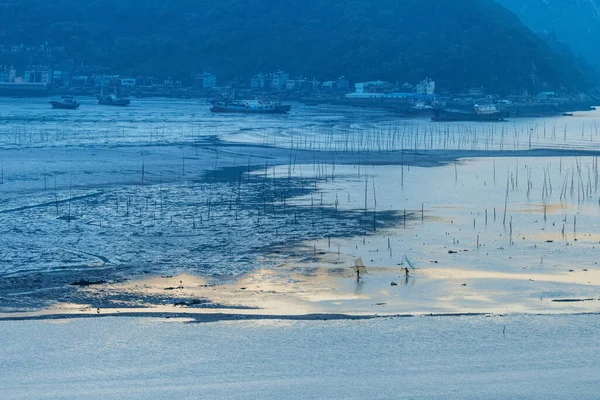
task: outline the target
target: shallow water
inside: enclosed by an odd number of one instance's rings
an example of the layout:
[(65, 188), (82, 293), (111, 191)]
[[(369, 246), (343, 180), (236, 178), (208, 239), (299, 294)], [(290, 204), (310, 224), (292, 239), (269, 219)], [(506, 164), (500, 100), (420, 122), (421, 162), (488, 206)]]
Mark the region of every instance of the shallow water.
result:
[(191, 144), (200, 139), (213, 136), (227, 137), (237, 141), (249, 133), (259, 138), (259, 142), (277, 146), (286, 142), (289, 132), (306, 132), (319, 133), (328, 131), (337, 126), (368, 129), (383, 121), (390, 123), (397, 119), (387, 112), (365, 110), (359, 113), (348, 107), (307, 107), (299, 103), (293, 103), (293, 111), (288, 115), (239, 115), (211, 114), (206, 100), (185, 100), (154, 98), (150, 99), (133, 99), (129, 107), (110, 107), (98, 105), (96, 98), (78, 98), (82, 106), (77, 110), (53, 110), (49, 105), (50, 98), (16, 99), (0, 98), (0, 146), (7, 148), (74, 147), (132, 145)]
[[(369, 292), (372, 303), (387, 302), (381, 311), (411, 312), (416, 309), (428, 312), (492, 311), (497, 312), (556, 312), (599, 311), (600, 269), (596, 255), (600, 246), (600, 191), (596, 158), (550, 157), (465, 159), (458, 163), (434, 168), (398, 166), (335, 166), (336, 179), (319, 183), (323, 202), (333, 209), (362, 212), (366, 235), (306, 243), (329, 254), (311, 265), (348, 266), (354, 258), (361, 257), (370, 268), (384, 268), (387, 273), (374, 273), (366, 278), (364, 292)], [(405, 211), (409, 219), (390, 228), (372, 227), (381, 213), (394, 211), (403, 216)], [(389, 287), (390, 281), (403, 282), (401, 269), (406, 266), (405, 255), (417, 269), (410, 281), (394, 290)], [(307, 194), (293, 200), (295, 204), (308, 207), (312, 200)], [(589, 302), (558, 303), (562, 299), (593, 299)], [(310, 171), (315, 166), (296, 166), (297, 171)], [(349, 281), (347, 289), (353, 291)], [(281, 167), (281, 174), (288, 173)]]
[[(499, 124), (436, 124), (423, 120), (401, 120), (390, 113), (332, 106), (308, 107), (295, 103), (291, 115), (274, 117), (211, 115), (206, 104), (196, 100), (136, 99), (129, 108), (101, 107), (85, 97), (78, 111), (51, 110), (46, 99), (0, 99), (0, 241), (0, 306), (8, 310), (46, 305), (54, 301), (85, 301), (67, 283), (80, 280), (119, 280), (146, 274), (174, 274), (185, 272), (227, 281), (258, 268), (261, 262), (273, 265), (293, 260), (315, 262), (316, 252), (362, 255), (372, 265), (397, 265), (407, 253), (422, 269), (438, 260), (443, 266), (509, 272), (532, 269), (537, 273), (567, 272), (571, 268), (597, 270), (594, 257), (599, 224), (598, 164), (595, 158), (556, 157), (477, 159), (452, 163), (452, 151), (433, 155), (432, 149), (503, 150), (552, 147), (596, 149), (595, 112), (543, 120), (522, 120)], [(597, 288), (573, 286), (526, 292), (532, 297), (549, 291), (569, 296), (597, 296)], [(413, 158), (408, 165), (373, 167), (370, 162), (404, 164), (404, 156)], [(510, 183), (506, 223), (503, 213), (507, 177)], [(306, 244), (315, 251), (295, 254), (297, 246)], [(450, 257), (447, 250), (476, 250)], [(558, 128), (567, 124), (566, 135), (560, 136)], [(403, 220), (405, 208), (409, 222), (391, 227)], [(273, 245), (285, 252), (272, 256)], [(507, 226), (511, 218), (513, 229), (512, 241)], [(392, 152), (416, 148), (417, 153)], [(542, 222), (544, 205), (548, 206), (546, 220)], [(421, 169), (413, 164), (437, 166)], [(575, 241), (575, 215), (579, 218)]]
[(0, 390), (3, 399), (159, 399), (170, 398), (193, 399), (294, 399), (317, 398), (344, 399), (515, 399), (595, 399), (600, 388), (600, 379), (597, 373), (600, 351), (594, 337), (600, 326), (598, 315), (566, 316), (515, 316), (505, 317), (430, 317), (353, 321), (279, 321), (224, 322), (186, 325), (154, 319), (104, 318), (68, 321), (0, 322), (0, 359), (2, 363)]
[[(98, 107), (92, 99), (83, 99), (81, 109), (69, 113), (50, 109), (46, 99), (0, 99), (0, 157), (1, 161), (0, 196), (0, 277), (0, 302), (5, 309), (36, 307), (54, 301), (80, 301), (68, 283), (81, 280), (118, 280), (145, 274), (175, 274), (185, 271), (227, 281), (258, 267), (257, 257), (269, 246), (329, 236), (342, 236), (363, 231), (353, 212), (337, 213), (318, 207), (296, 209), (285, 204), (291, 197), (315, 191), (304, 179), (272, 179), (267, 165), (282, 162), (282, 155), (272, 155), (267, 148), (255, 150), (254, 155), (215, 146), (213, 137), (238, 131), (249, 124), (269, 133), (280, 125), (301, 126), (313, 118), (325, 127), (338, 120), (358, 121), (371, 115), (356, 116), (346, 110), (319, 114), (301, 107), (290, 116), (222, 116), (210, 114), (207, 105), (200, 102), (158, 99), (134, 101), (130, 108)], [(258, 168), (265, 168), (266, 174), (250, 174)]]
[(327, 105), (312, 107), (293, 102), (290, 115), (231, 115), (211, 114), (206, 100), (150, 99), (133, 99), (131, 106), (122, 108), (97, 105), (95, 98), (78, 98), (82, 106), (77, 110), (52, 110), (48, 104), (51, 98), (17, 99), (0, 98), (0, 146), (6, 148), (110, 146), (125, 145), (192, 144), (202, 138), (217, 136), (229, 142), (257, 144), (277, 147), (341, 152), (409, 150), (517, 150), (543, 148), (598, 149), (600, 111), (580, 112), (571, 117), (515, 119), (498, 123), (433, 123), (427, 119), (405, 119), (387, 111)]

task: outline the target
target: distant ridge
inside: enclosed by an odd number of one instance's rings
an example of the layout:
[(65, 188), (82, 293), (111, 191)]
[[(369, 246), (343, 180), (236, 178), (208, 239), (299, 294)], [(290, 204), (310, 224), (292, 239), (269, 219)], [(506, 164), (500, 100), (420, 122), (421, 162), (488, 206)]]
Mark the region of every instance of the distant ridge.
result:
[(496, 0), (501, 4), (516, 13), (523, 21), (529, 27), (534, 31), (550, 35), (555, 35), (558, 40), (567, 43), (576, 55), (584, 57), (587, 61), (600, 67), (600, 0)]

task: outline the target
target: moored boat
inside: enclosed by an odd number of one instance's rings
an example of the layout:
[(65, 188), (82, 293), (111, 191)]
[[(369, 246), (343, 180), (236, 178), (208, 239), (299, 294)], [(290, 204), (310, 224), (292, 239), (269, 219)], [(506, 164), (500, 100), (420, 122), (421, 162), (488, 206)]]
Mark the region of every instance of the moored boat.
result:
[(50, 101), (50, 105), (51, 104), (53, 109), (63, 109), (72, 110), (77, 109), (80, 105), (80, 103), (76, 101), (73, 97), (69, 96), (63, 96), (61, 101)]
[(103, 93), (97, 94), (98, 104), (102, 105), (119, 106), (127, 106), (131, 103), (130, 99), (124, 96), (114, 93), (110, 95), (104, 95)]
[(435, 107), (419, 102), (413, 105), (406, 105), (396, 106), (389, 109), (389, 111), (397, 114), (403, 117), (410, 118), (414, 118), (431, 116)]
[(281, 105), (281, 104), (266, 100), (234, 100), (230, 101), (215, 101), (211, 102), (212, 107), (210, 109), (211, 112), (216, 113), (240, 113), (263, 114), (283, 114), (288, 113), (291, 109), (291, 105)]
[(469, 121), (482, 122), (504, 121), (505, 119), (509, 117), (509, 112), (499, 110), (493, 105), (475, 105), (473, 112), (468, 112), (457, 110), (435, 109), (433, 111), (432, 121), (441, 122)]

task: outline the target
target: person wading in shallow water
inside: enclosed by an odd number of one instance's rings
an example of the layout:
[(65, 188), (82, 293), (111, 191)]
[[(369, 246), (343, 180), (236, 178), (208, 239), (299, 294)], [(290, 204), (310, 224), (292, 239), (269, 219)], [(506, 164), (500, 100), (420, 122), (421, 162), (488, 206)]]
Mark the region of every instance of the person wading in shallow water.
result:
[(361, 257), (358, 257), (354, 262), (354, 267), (353, 265), (354, 271), (355, 269), (357, 283), (359, 283), (361, 278), (361, 275), (368, 274), (368, 273), (364, 264)]
[(408, 267), (405, 267), (405, 277), (408, 278), (409, 276), (409, 272), (410, 274)]

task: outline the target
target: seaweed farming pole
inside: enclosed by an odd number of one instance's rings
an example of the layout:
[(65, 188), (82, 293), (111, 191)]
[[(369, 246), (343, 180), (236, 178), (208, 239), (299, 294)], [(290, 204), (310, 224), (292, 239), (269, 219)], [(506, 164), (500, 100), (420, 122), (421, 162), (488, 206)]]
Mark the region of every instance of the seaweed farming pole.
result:
[(503, 221), (503, 225), (505, 228), (506, 224), (507, 206), (508, 202), (509, 192), (510, 179), (510, 175), (507, 171), (507, 183), (505, 197), (504, 212)]
[(71, 209), (72, 191), (72, 174), (69, 188), (69, 192), (68, 209), (68, 221), (70, 224), (71, 220)]
[(377, 202), (375, 184), (375, 180), (373, 175), (372, 185), (373, 183), (373, 193), (374, 201), (373, 220), (373, 232), (376, 232), (376, 216)]
[(364, 210), (365, 216), (367, 215), (368, 205), (368, 178), (366, 175), (365, 179), (365, 183), (364, 198)]
[(404, 162), (402, 159), (401, 168), (401, 188), (404, 188)]
[(519, 186), (519, 159), (517, 156), (517, 167), (515, 173), (515, 186), (518, 190)]
[[(184, 153), (184, 149), (182, 146), (182, 153), (181, 157), (182, 161), (182, 178), (185, 174), (185, 160)], [(218, 154), (217, 152), (217, 156), (218, 158)]]
[(142, 154), (142, 158), (141, 175), (141, 185), (144, 185), (145, 169), (145, 162), (143, 152)]
[(59, 213), (59, 208), (58, 197), (56, 179), (56, 174), (54, 177), (54, 193), (56, 210), (56, 214), (58, 217)]
[(457, 165), (457, 161), (455, 161), (454, 164), (455, 179), (455, 183), (457, 183), (458, 179)]

